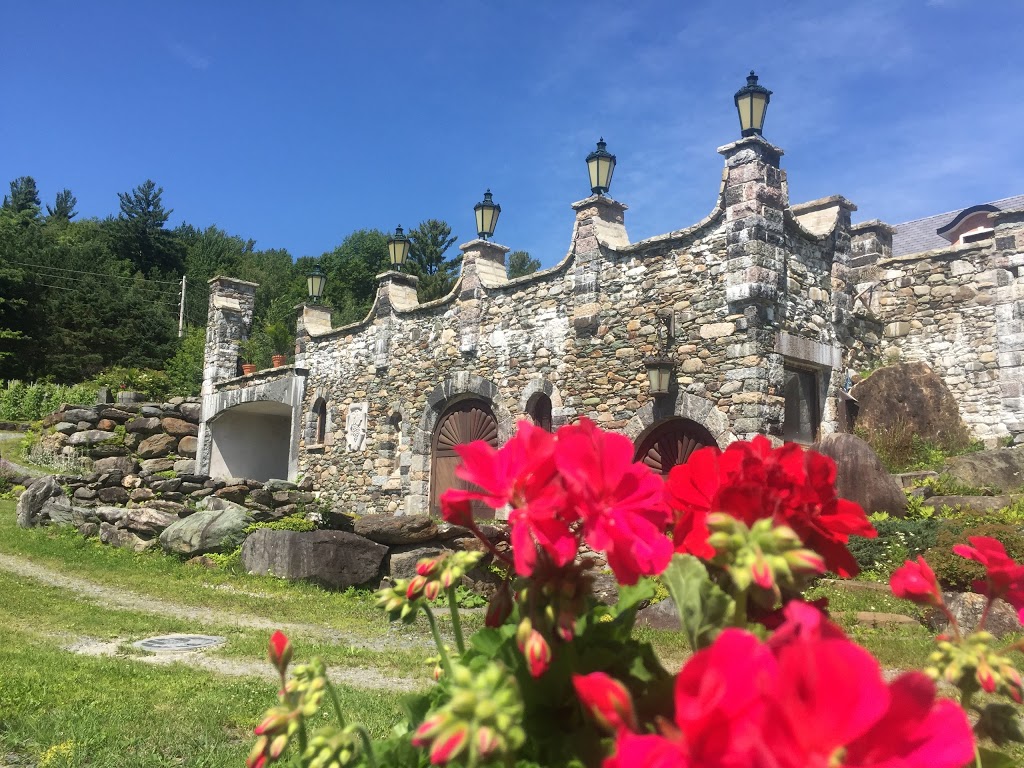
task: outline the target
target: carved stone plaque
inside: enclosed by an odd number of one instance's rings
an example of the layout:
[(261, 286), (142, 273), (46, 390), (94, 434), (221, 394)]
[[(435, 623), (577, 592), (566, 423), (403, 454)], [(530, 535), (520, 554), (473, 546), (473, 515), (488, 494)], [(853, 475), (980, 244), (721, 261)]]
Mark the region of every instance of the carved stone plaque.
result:
[(366, 439), (367, 427), (368, 402), (350, 404), (348, 408), (346, 423), (346, 434), (347, 450), (351, 452), (360, 451), (364, 448)]

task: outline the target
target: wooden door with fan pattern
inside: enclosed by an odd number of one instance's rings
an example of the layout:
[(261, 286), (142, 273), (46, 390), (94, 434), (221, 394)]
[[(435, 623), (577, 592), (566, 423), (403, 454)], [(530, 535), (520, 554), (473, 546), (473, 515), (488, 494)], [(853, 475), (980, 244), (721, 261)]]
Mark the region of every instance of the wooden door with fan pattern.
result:
[(705, 446), (717, 444), (710, 432), (698, 423), (684, 418), (673, 418), (659, 425), (641, 439), (635, 458), (666, 477), (674, 466), (685, 463), (693, 451)]
[[(469, 488), (470, 484), (456, 476), (455, 471), (461, 460), (454, 447), (458, 445), (482, 439), (493, 447), (498, 448), (498, 432), (496, 420), (488, 404), (481, 400), (465, 400), (452, 406), (441, 416), (434, 434), (431, 471), (431, 514), (441, 516), (440, 497), (449, 488)], [(496, 511), (482, 504), (474, 501), (473, 514), (479, 518), (493, 518)]]

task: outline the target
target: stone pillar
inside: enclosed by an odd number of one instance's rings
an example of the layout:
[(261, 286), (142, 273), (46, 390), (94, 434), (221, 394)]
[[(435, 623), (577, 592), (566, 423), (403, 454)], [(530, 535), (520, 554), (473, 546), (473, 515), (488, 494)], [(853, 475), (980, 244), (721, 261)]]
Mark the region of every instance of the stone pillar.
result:
[(892, 240), (895, 228), (876, 219), (859, 223), (851, 227), (850, 266), (854, 268), (875, 264), (879, 259), (891, 258), (892, 253)]
[(482, 239), (475, 239), (458, 247), (463, 252), (462, 265), (462, 280), (460, 298), (465, 299), (469, 292), (475, 297), (479, 296), (479, 288), (494, 288), (506, 284), (508, 281), (505, 257), (510, 248), (502, 245)]
[(624, 216), (627, 206), (607, 197), (594, 195), (571, 205), (576, 214), (571, 248), (571, 252), (575, 259), (573, 325), (579, 331), (595, 330), (599, 322), (599, 295), (602, 258), (602, 247), (619, 248), (630, 245), (624, 222)]
[(783, 151), (758, 136), (751, 136), (718, 148), (725, 159), (726, 169), (723, 185), (723, 203), (727, 228), (726, 292), (729, 314), (725, 319), (745, 332), (745, 340), (727, 346), (726, 357), (741, 366), (735, 375), (742, 378), (742, 396), (735, 398), (729, 414), (738, 438), (748, 438), (760, 432), (780, 436), (784, 412), (784, 372), (782, 355), (775, 351), (776, 332), (783, 319), (787, 264), (785, 222), (788, 200), (786, 176), (779, 166)]
[(332, 329), (331, 310), (323, 305), (303, 303), (294, 308), (297, 312), (296, 333), (296, 351), (295, 364), (297, 368), (305, 368), (307, 347), (310, 340), (329, 333)]
[(218, 276), (209, 280), (210, 294), (204, 360), (204, 378), (202, 392), (203, 396), (213, 394), (216, 383), (235, 377), (238, 371), (238, 343), (248, 338), (251, 329), (257, 284), (232, 278)]
[(508, 282), (505, 264), (505, 255), (510, 248), (480, 238), (459, 246), (463, 254), (458, 307), (459, 317), (460, 351), (467, 356), (476, 354), (479, 336), (480, 314), (479, 303), (485, 289), (498, 287)]
[(379, 283), (377, 297), (377, 317), (390, 314), (392, 310), (407, 310), (415, 308), (419, 303), (417, 294), (418, 276), (395, 270), (390, 270), (375, 276)]

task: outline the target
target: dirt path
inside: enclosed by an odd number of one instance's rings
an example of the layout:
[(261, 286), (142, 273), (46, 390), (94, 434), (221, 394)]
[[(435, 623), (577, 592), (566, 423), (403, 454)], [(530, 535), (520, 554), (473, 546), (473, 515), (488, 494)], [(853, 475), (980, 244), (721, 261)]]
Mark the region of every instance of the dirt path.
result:
[[(67, 590), (80, 598), (105, 608), (186, 620), (201, 625), (224, 625), (271, 631), (279, 629), (288, 633), (311, 635), (330, 643), (379, 651), (385, 651), (396, 646), (396, 639), (373, 641), (314, 624), (277, 621), (253, 615), (186, 605), (163, 599), (103, 585), (81, 577), (66, 575), (21, 557), (0, 553), (0, 569), (51, 586)], [(247, 675), (272, 678), (267, 663), (207, 656), (198, 651), (180, 654), (134, 655), (123, 657), (155, 664), (171, 664), (179, 661), (226, 675)], [(331, 671), (331, 680), (356, 687), (411, 690), (422, 684), (418, 681), (402, 678), (391, 678), (372, 668), (336, 668)], [(62, 638), (62, 648), (83, 654), (118, 656), (121, 641), (101, 641), (86, 637)], [(407, 647), (411, 639), (403, 638), (402, 643)]]

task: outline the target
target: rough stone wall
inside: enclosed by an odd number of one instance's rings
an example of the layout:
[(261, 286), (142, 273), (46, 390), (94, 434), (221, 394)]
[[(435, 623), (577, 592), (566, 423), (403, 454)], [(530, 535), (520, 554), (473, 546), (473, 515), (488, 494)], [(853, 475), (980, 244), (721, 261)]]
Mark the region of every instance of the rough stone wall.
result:
[(957, 398), (962, 417), (976, 437), (992, 445), (1008, 437), (1024, 434), (1024, 271), (1024, 213), (1007, 212), (997, 215), (995, 238), (986, 241), (892, 258), (890, 242), (883, 237), (868, 249), (862, 265), (854, 269), (860, 304), (883, 323), (883, 336), (876, 348), (879, 361), (925, 362), (941, 376)]
[[(826, 406), (844, 377), (832, 374), (844, 361), (832, 351), (851, 320), (835, 310), (835, 296), (848, 308), (846, 282), (832, 278), (837, 251), (849, 251), (849, 213), (839, 216), (832, 232), (820, 236), (785, 221), (788, 203), (784, 172), (777, 167), (781, 152), (758, 137), (721, 148), (728, 161), (720, 198), (712, 214), (695, 226), (629, 245), (624, 224), (624, 205), (596, 196), (575, 204), (576, 218), (568, 256), (555, 268), (511, 281), (493, 269), (507, 249), (478, 240), (464, 245), (464, 272), (450, 295), (422, 306), (409, 303), (408, 280), (386, 272), (374, 307), (364, 322), (327, 332), (311, 307), (300, 322), (299, 357), (308, 374), (299, 451), (299, 473), (311, 477), (325, 497), (358, 514), (426, 512), (430, 491), (430, 457), (434, 428), (446, 407), (467, 396), (491, 402), (501, 440), (507, 439), (537, 393), (551, 397), (555, 426), (584, 417), (634, 438), (665, 417), (682, 416), (705, 426), (720, 444), (766, 432), (777, 437), (781, 432), (783, 363), (794, 358), (824, 370)], [(676, 363), (671, 394), (655, 400), (650, 393), (643, 359), (661, 352), (665, 343), (663, 316), (672, 318), (667, 353)], [(326, 435), (317, 443), (317, 402), (326, 403)], [(822, 430), (835, 430), (834, 418)]]
[(233, 377), (238, 373), (238, 343), (248, 338), (252, 322), (257, 284), (221, 276), (210, 279), (210, 299), (208, 307), (207, 331), (204, 355), (204, 374), (203, 395), (211, 394), (216, 383)]

